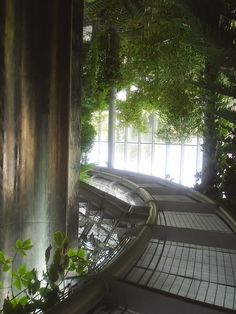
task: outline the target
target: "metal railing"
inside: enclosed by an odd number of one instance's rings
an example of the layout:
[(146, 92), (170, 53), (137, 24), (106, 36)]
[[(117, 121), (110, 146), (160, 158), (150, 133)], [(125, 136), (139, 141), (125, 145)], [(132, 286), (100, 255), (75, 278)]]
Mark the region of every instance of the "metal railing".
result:
[[(80, 192), (83, 203), (83, 210), (80, 210), (80, 221), (83, 220), (83, 224), (80, 227), (79, 245), (83, 246), (86, 250), (90, 250), (93, 262), (88, 275), (82, 278), (72, 279), (69, 290), (67, 284), (66, 291), (63, 295), (62, 302), (54, 306), (49, 312), (58, 314), (66, 312), (71, 313), (85, 313), (95, 306), (104, 296), (109, 288), (115, 280), (123, 277), (136, 262), (145, 249), (151, 236), (152, 230), (152, 225), (156, 218), (156, 209), (154, 201), (148, 193), (137, 185), (125, 179), (117, 178), (122, 185), (127, 188), (129, 203), (116, 196), (109, 194), (94, 187), (85, 183), (81, 183)], [(132, 203), (132, 192), (143, 202), (136, 206), (134, 200)], [(111, 174), (113, 184), (115, 176)], [(103, 174), (107, 178), (108, 174)]]

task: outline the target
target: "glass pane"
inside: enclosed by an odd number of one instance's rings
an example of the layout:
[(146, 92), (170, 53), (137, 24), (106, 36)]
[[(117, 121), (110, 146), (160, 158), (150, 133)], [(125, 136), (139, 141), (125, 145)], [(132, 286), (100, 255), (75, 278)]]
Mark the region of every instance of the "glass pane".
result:
[(115, 139), (117, 142), (124, 142), (125, 140), (125, 128), (117, 127), (116, 126)]
[(199, 157), (197, 165), (197, 170), (198, 172), (202, 171), (202, 166), (203, 158), (203, 154), (202, 149), (199, 150), (198, 159)]
[(155, 147), (154, 158), (153, 175), (158, 176), (164, 178), (165, 178), (165, 174), (166, 158), (166, 146), (164, 145), (157, 145), (156, 143)]
[(181, 146), (179, 145), (170, 145), (168, 146), (167, 155), (167, 160), (166, 171), (166, 175), (169, 175), (169, 179), (177, 183), (179, 183), (180, 173), (180, 162), (181, 150)]
[(152, 148), (151, 144), (142, 144), (141, 147), (141, 152), (140, 161), (139, 170), (141, 173), (150, 174), (151, 174), (151, 148)]
[(116, 143), (115, 146), (115, 150), (114, 163), (114, 167), (118, 169), (124, 169), (124, 144)]
[(185, 146), (184, 154), (184, 158), (183, 177), (182, 184), (188, 186), (193, 186), (195, 183), (195, 179), (194, 175), (196, 174), (196, 167), (197, 147), (195, 146)]
[(155, 143), (160, 143), (165, 144), (165, 141), (164, 141), (157, 137), (157, 134), (156, 136), (159, 126), (159, 124), (158, 117), (155, 117), (154, 120), (155, 122), (154, 127), (155, 139)]
[(133, 171), (137, 171), (138, 167), (138, 145), (136, 144), (127, 144), (127, 154), (126, 169), (129, 170)]
[(138, 142), (138, 132), (133, 128), (128, 128), (127, 131), (128, 129), (127, 141), (130, 142)]
[(155, 143), (159, 143), (163, 144), (167, 143), (163, 140), (162, 140), (155, 135), (154, 139), (155, 141)]
[(108, 154), (108, 146), (107, 142), (102, 142), (104, 143), (100, 143), (99, 147), (99, 151), (98, 160), (99, 166), (107, 166)]
[(202, 138), (198, 138), (199, 145), (202, 145), (203, 143), (203, 139)]
[(94, 142), (99, 140), (98, 135), (98, 128), (96, 126), (95, 131), (96, 129), (96, 134), (94, 140)]
[[(151, 173), (154, 175), (165, 178), (165, 174), (169, 174), (171, 179), (172, 177), (175, 182), (178, 182), (180, 175), (180, 147), (177, 143), (167, 145), (168, 149), (166, 151), (166, 143), (155, 136), (154, 152), (153, 161), (151, 156), (152, 148), (151, 144), (152, 140), (152, 127), (155, 133), (158, 122), (156, 117), (146, 117), (149, 128), (147, 132), (140, 135), (141, 144), (138, 151), (138, 144), (139, 136), (137, 131), (133, 128), (123, 128), (116, 119), (116, 125), (115, 138), (116, 142), (115, 146), (114, 163), (115, 168), (124, 169), (134, 171), (138, 171), (149, 174)], [(186, 143), (184, 143), (184, 147), (182, 163), (182, 178), (181, 183), (188, 186), (192, 186), (195, 182), (195, 176), (196, 171), (201, 171), (202, 165), (202, 148), (198, 146), (198, 152), (196, 144), (201, 145), (203, 139), (192, 138)], [(88, 156), (88, 162), (93, 162), (106, 167), (108, 158), (107, 153), (108, 127), (108, 111), (94, 114), (93, 120), (96, 130), (100, 133), (96, 137), (95, 143)], [(124, 144), (126, 132), (127, 132), (127, 136), (128, 144)], [(153, 168), (151, 172), (151, 167)]]
[(141, 142), (144, 143), (151, 143), (152, 141), (152, 133), (150, 132), (146, 133), (141, 133)]
[(103, 141), (107, 141), (108, 139), (108, 112), (103, 112), (100, 117), (100, 132), (101, 140)]
[(100, 143), (96, 142), (94, 143), (92, 148), (88, 154), (88, 163), (96, 163), (98, 160), (98, 150), (99, 144)]
[(192, 145), (197, 145), (197, 137), (193, 137), (191, 138), (185, 142), (185, 144)]

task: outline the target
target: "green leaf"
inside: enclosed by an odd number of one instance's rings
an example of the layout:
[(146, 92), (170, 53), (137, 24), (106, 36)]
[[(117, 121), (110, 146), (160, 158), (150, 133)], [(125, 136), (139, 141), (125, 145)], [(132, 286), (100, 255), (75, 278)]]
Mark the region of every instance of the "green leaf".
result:
[(77, 256), (77, 250), (76, 249), (72, 249), (72, 248), (68, 250), (67, 255), (70, 257)]
[(19, 304), (22, 304), (20, 305), (25, 306), (28, 302), (29, 299), (26, 295), (17, 300)]
[(40, 288), (41, 284), (39, 280), (38, 279), (36, 280), (35, 281), (30, 283), (28, 289), (30, 295), (33, 295), (37, 293), (35, 292), (38, 292)]
[(29, 284), (28, 287), (28, 291), (31, 296), (35, 294), (35, 293), (39, 291), (41, 284), (41, 283), (38, 279), (37, 275), (37, 271), (34, 269), (32, 269), (32, 278), (34, 279), (31, 279)]
[(54, 283), (58, 280), (59, 276), (58, 268), (54, 265), (56, 264), (52, 264), (49, 269), (48, 274), (47, 272), (48, 276), (48, 279), (50, 283)]
[(3, 313), (6, 314), (4, 313), (9, 314), (16, 314), (16, 312), (14, 308), (14, 306), (8, 298), (5, 298), (4, 300), (3, 309)]
[(47, 249), (45, 251), (45, 262), (47, 267), (48, 267), (48, 263), (50, 258), (52, 246), (50, 244)]
[(26, 256), (26, 252), (24, 252), (30, 250), (33, 246), (30, 239), (27, 239), (23, 241), (21, 240), (17, 240), (15, 246), (16, 251), (20, 253), (22, 256)]
[(21, 249), (23, 245), (23, 241), (22, 241), (18, 239), (16, 242), (15, 247), (17, 249)]
[(6, 259), (4, 262), (3, 267), (2, 265), (2, 270), (3, 272), (7, 272), (10, 268), (11, 263), (10, 259)]
[(92, 163), (88, 164), (81, 164), (80, 167), (80, 181), (87, 182), (89, 181), (89, 177), (90, 178), (88, 173), (95, 168), (96, 165)]
[(0, 251), (0, 265), (2, 265), (2, 270), (3, 272), (7, 272), (10, 268), (11, 263), (10, 259), (5, 257), (4, 252)]
[(59, 294), (59, 290), (57, 286), (53, 289), (47, 289), (46, 292), (45, 296), (46, 302), (48, 304), (46, 304), (48, 308), (54, 305), (59, 302), (60, 302)]
[(83, 259), (87, 259), (87, 251), (85, 249), (81, 248), (78, 250), (78, 256)]
[(27, 265), (23, 264), (19, 266), (18, 270), (18, 274), (22, 276), (26, 273), (26, 266)]
[(14, 279), (15, 279), (13, 283), (16, 288), (20, 290), (22, 289), (22, 286), (26, 288), (28, 288), (30, 284), (34, 277), (33, 271), (27, 271), (26, 266), (26, 265), (22, 264), (17, 270), (12, 273)]
[(29, 273), (28, 273), (21, 279), (22, 283), (25, 288), (29, 288), (28, 287), (32, 278), (31, 275), (30, 271)]
[(87, 258), (87, 251), (85, 249), (81, 248), (79, 249), (69, 249), (67, 253), (68, 256), (71, 257), (80, 257), (82, 259), (86, 260)]
[(67, 253), (67, 254), (69, 258), (69, 263), (68, 270), (71, 271), (76, 271), (78, 275), (86, 274), (88, 270), (89, 261), (87, 258), (87, 251), (82, 248), (78, 249), (69, 249)]
[(3, 251), (0, 250), (0, 264), (3, 264), (5, 260), (5, 256), (3, 252)]
[(21, 290), (22, 286), (21, 285), (21, 280), (18, 278), (17, 277), (13, 283), (14, 286), (19, 290)]
[(33, 246), (30, 239), (26, 239), (28, 240), (23, 241), (23, 249), (26, 250), (30, 250)]
[(57, 246), (60, 247), (63, 245), (64, 238), (65, 238), (62, 232), (60, 231), (56, 231), (54, 234), (54, 240)]
[(86, 273), (86, 271), (84, 265), (83, 266), (79, 265), (77, 265), (77, 267), (75, 269), (77, 273), (77, 274), (82, 275)]
[(55, 250), (53, 258), (53, 264), (56, 265), (60, 265), (60, 264), (62, 253), (60, 248), (59, 248)]
[(63, 240), (63, 250), (66, 250), (69, 242), (69, 239), (66, 235)]

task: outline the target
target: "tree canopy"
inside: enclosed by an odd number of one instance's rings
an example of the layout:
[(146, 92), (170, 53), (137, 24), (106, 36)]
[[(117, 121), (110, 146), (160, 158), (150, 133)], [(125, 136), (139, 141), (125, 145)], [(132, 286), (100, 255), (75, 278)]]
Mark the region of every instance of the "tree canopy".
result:
[(235, 158), (235, 113), (232, 109), (236, 98), (236, 3), (232, 0), (202, 0), (198, 1), (188, 0), (162, 0), (158, 1), (148, 0), (87, 0), (85, 10), (85, 23), (92, 26), (91, 40), (84, 43), (84, 66), (83, 73), (84, 81), (82, 107), (82, 114), (88, 118), (94, 110), (107, 108), (110, 89), (115, 86), (118, 91), (124, 89), (127, 93), (126, 101), (116, 101), (117, 112), (122, 123), (135, 126), (140, 129), (145, 130), (145, 112), (157, 113), (160, 121), (159, 136), (165, 139), (180, 141), (194, 134), (202, 134), (204, 141), (203, 147), (205, 163), (202, 175), (202, 190), (209, 191), (209, 187), (222, 195), (226, 190), (224, 181), (228, 176), (227, 171), (236, 167), (231, 165)]
[[(94, 108), (94, 101), (101, 107), (106, 104), (109, 85), (114, 84), (119, 89), (127, 89), (128, 95), (125, 103), (118, 102), (117, 107), (121, 120), (126, 124), (132, 124), (137, 127), (143, 128), (145, 124), (141, 114), (146, 111), (159, 113), (162, 124), (169, 127), (168, 132), (162, 132), (162, 136), (169, 134), (180, 139), (185, 138), (194, 133), (199, 133), (202, 129), (202, 95), (206, 86), (204, 79), (204, 67), (206, 59), (219, 63), (229, 51), (219, 46), (215, 37), (217, 22), (220, 18), (220, 8), (213, 6), (210, 1), (197, 5), (190, 1), (101, 1), (88, 1), (86, 15), (93, 27), (92, 41), (86, 44), (89, 51), (87, 62), (90, 68), (85, 76), (89, 81), (89, 95), (86, 94), (86, 105), (90, 104)], [(225, 85), (220, 85), (219, 82), (209, 85), (208, 88), (230, 97), (234, 96), (234, 88), (227, 85), (231, 73), (230, 66), (221, 65), (221, 81), (225, 81)], [(207, 12), (206, 7), (212, 16), (209, 20), (202, 14)], [(137, 86), (136, 92), (130, 92), (130, 85)], [(228, 31), (231, 35), (231, 28), (228, 24)], [(91, 84), (95, 84), (92, 89)]]

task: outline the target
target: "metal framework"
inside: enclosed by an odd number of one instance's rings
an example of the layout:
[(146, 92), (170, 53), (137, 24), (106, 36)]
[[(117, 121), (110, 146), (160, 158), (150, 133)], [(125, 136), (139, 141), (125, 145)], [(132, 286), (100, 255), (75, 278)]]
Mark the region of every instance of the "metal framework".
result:
[(81, 184), (80, 194), (82, 204), (88, 202), (86, 206), (80, 206), (80, 217), (81, 221), (80, 242), (88, 249), (93, 251), (95, 264), (91, 273), (82, 280), (75, 280), (61, 302), (56, 305), (49, 313), (56, 313), (127, 314), (186, 313), (221, 314), (236, 311), (236, 222), (211, 200), (193, 190), (162, 179), (136, 173), (108, 168), (97, 168), (90, 172), (90, 184)]

